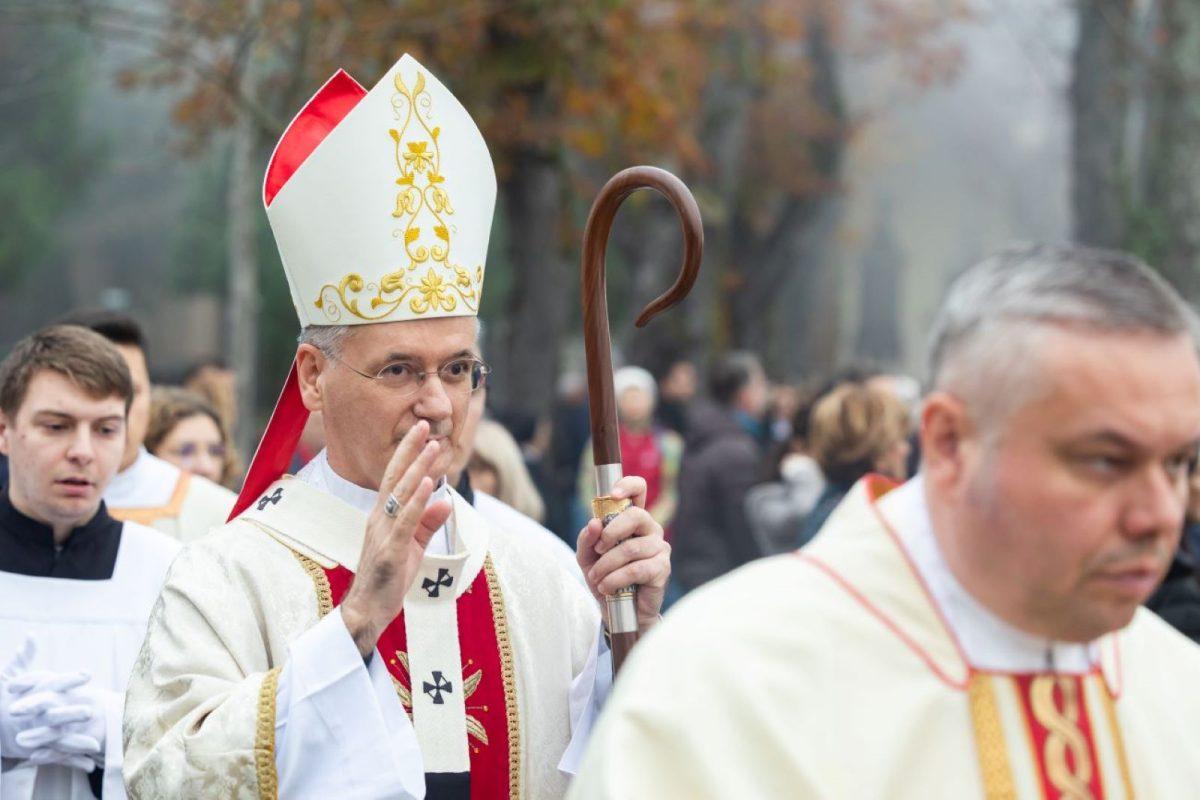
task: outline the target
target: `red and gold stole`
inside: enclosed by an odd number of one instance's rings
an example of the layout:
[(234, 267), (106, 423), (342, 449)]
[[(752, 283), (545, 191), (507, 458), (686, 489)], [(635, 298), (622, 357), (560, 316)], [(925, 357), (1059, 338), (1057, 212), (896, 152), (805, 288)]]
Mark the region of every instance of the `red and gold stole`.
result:
[[(512, 652), (503, 600), (489, 556), (472, 584), (456, 601), (462, 666), (461, 678), (456, 682), (465, 696), (467, 715), (466, 719), (470, 764), (470, 796), (472, 800), (519, 797), (520, 765), (519, 733)], [(413, 681), (408, 669), (407, 637), (403, 611), (385, 630), (379, 639), (378, 652), (384, 659), (406, 712), (412, 717)], [(341, 565), (323, 570), (330, 588), (333, 606), (340, 603), (355, 576)], [(436, 694), (440, 687), (422, 679), (417, 690)]]
[(976, 672), (971, 675), (968, 691), (985, 798), (1026, 796), (1017, 790), (1022, 773), (1032, 779), (1025, 783), (1027, 790), (1046, 800), (1098, 800), (1134, 797), (1130, 772), (1111, 693), (1098, 669), (1088, 674), (1024, 673), (1017, 674)]

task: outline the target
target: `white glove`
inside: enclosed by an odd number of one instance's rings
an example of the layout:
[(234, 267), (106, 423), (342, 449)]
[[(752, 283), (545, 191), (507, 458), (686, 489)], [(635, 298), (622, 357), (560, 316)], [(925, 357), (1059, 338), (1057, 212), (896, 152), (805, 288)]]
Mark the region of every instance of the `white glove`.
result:
[(17, 746), (30, 750), (29, 760), (33, 763), (62, 763), (89, 771), (96, 765), (103, 765), (107, 727), (103, 694), (90, 684), (90, 678), (85, 674), (28, 673), (21, 678), (15, 679), (9, 688), (25, 694), (10, 703), (9, 713), (23, 725), (15, 738)]
[(11, 681), (27, 671), (34, 655), (35, 647), (32, 637), (27, 637), (0, 673), (0, 757), (24, 759), (31, 755), (31, 751), (17, 744), (16, 737), (23, 727), (20, 720), (12, 717), (8, 706), (14, 698), (10, 689)]
[(31, 753), (26, 762), (36, 765), (57, 764), (91, 773), (99, 764), (95, 755), (100, 749), (99, 743), (89, 737), (79, 734), (65, 734), (58, 730), (43, 728), (39, 731), (55, 731), (55, 737), (46, 742), (46, 746), (40, 746)]

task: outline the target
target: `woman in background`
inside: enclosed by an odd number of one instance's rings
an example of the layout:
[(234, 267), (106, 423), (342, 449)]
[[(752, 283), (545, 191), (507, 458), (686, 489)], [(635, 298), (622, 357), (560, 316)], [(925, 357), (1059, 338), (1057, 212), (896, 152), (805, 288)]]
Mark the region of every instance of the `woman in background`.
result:
[(501, 424), (489, 419), (480, 419), (475, 436), (473, 451), (466, 466), (472, 489), (492, 496), (539, 523), (545, 519), (545, 506), (526, 467), (520, 448), (513, 437)]
[(226, 433), (218, 413), (204, 398), (187, 390), (171, 387), (157, 387), (153, 390), (151, 413), (144, 444), (151, 453), (185, 470), (232, 489), (235, 469)]
[[(683, 449), (683, 440), (675, 431), (661, 427), (655, 421), (657, 386), (651, 373), (641, 367), (625, 366), (614, 373), (614, 396), (617, 404), (619, 439), (623, 473), (643, 477), (647, 483), (646, 508), (653, 518), (667, 529), (668, 540), (678, 501), (678, 479)], [(590, 510), (595, 491), (594, 467), (591, 462), (592, 447), (589, 441), (583, 452), (577, 482), (578, 496), (582, 508)]]
[(868, 383), (851, 382), (839, 386), (818, 401), (812, 408), (809, 423), (809, 452), (821, 468), (827, 485), (801, 528), (798, 546), (802, 546), (815, 536), (829, 516), (857, 481), (869, 473), (877, 473), (901, 482), (907, 478), (909, 418), (904, 403), (884, 388)]

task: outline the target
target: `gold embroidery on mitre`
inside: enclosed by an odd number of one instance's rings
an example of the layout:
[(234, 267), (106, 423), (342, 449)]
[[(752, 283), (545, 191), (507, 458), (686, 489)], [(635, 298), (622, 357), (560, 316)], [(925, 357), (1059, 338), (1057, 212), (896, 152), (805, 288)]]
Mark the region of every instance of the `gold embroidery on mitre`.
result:
[[(1047, 777), (1063, 800), (1092, 800), (1093, 796), (1090, 786), (1093, 768), (1087, 739), (1079, 726), (1081, 699), (1077, 691), (1077, 684), (1071, 677), (1044, 675), (1033, 679), (1030, 689), (1030, 705), (1037, 720), (1047, 731), (1043, 754)], [(1055, 700), (1055, 689), (1060, 693), (1062, 704), (1061, 710)]]
[[(393, 236), (401, 245), (408, 263), (370, 284), (358, 273), (348, 273), (337, 285), (325, 284), (314, 303), (332, 323), (340, 320), (342, 307), (358, 318), (371, 321), (387, 318), (407, 300), (408, 309), (417, 317), (432, 312), (453, 313), (461, 302), (473, 315), (478, 313), (483, 275), (482, 264), (472, 272), (450, 260), (454, 225), (447, 219), (455, 213), (442, 171), (441, 128), (433, 125), (432, 102), (423, 73), (418, 71), (411, 92), (398, 71), (395, 76), (391, 107), (401, 127), (389, 129), (399, 173), (395, 203), (389, 214), (403, 225), (393, 231)], [(364, 310), (359, 304), (359, 294), (369, 295), (369, 309)]]

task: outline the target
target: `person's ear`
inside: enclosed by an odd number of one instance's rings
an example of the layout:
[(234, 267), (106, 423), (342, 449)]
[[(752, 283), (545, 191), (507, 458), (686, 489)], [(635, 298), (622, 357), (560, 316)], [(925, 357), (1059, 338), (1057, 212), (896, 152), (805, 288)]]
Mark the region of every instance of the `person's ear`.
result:
[(298, 346), (296, 357), (297, 374), (302, 401), (310, 412), (322, 411), (324, 406), (323, 387), (325, 371), (329, 368), (331, 360), (318, 348), (310, 344), (304, 343)]
[(0, 412), (0, 454), (8, 456), (10, 452), (10, 445), (9, 441), (12, 431), (12, 426), (7, 415), (3, 412)]
[(920, 421), (921, 469), (927, 481), (949, 487), (957, 483), (965, 468), (965, 454), (964, 447), (969, 431), (969, 419), (965, 405), (958, 397), (943, 391), (935, 391), (925, 398)]

